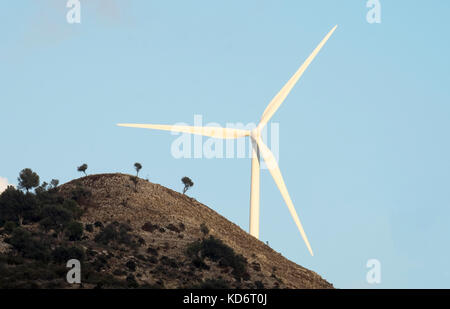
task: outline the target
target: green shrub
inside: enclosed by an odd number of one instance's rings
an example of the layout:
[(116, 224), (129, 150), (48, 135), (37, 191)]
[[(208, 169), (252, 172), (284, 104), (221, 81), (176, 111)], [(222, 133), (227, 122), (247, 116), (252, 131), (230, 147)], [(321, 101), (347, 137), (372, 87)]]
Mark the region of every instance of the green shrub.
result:
[(174, 268), (177, 268), (179, 266), (176, 260), (168, 257), (166, 256), (162, 256), (160, 260), (161, 264)]
[(23, 257), (37, 260), (42, 261), (47, 261), (49, 258), (49, 254), (48, 245), (44, 242), (37, 240), (32, 237), (31, 233), (22, 228), (16, 228), (13, 232), (11, 237), (7, 240)]
[(85, 230), (88, 232), (92, 233), (94, 229), (92, 224), (86, 224), (85, 226)]
[(5, 223), (4, 228), (4, 229), (7, 234), (11, 234), (17, 226), (17, 224), (16, 223), (12, 221), (9, 221)]
[(136, 269), (136, 263), (134, 261), (131, 260), (129, 261), (124, 265), (131, 271), (134, 272)]
[(53, 250), (51, 255), (54, 262), (59, 264), (64, 263), (64, 265), (71, 259), (76, 259), (82, 262), (85, 258), (85, 254), (83, 250), (77, 247), (73, 246), (68, 247), (66, 246), (61, 246), (59, 247), (58, 247)]
[(255, 262), (253, 262), (252, 261), (251, 266), (253, 269), (254, 270), (258, 272), (262, 271), (261, 270), (261, 267), (259, 263)]
[(83, 271), (82, 272), (82, 282), (85, 283), (96, 284), (95, 288), (122, 288), (122, 289), (127, 287), (127, 282), (123, 280), (118, 279), (113, 276), (109, 274), (94, 271), (88, 264), (82, 266)]
[(133, 235), (129, 233), (131, 231), (131, 227), (126, 224), (121, 224), (114, 222), (105, 227), (101, 232), (96, 235), (94, 240), (98, 243), (105, 245), (107, 245), (112, 242), (119, 244), (123, 244), (133, 248), (137, 247), (136, 243), (133, 239)]
[(136, 258), (142, 261), (146, 261), (147, 259), (144, 255), (140, 254), (138, 254), (137, 253)]
[(12, 186), (9, 186), (5, 191), (0, 194), (0, 226), (3, 226), (7, 221), (11, 221), (19, 224), (31, 222), (38, 220), (39, 208), (39, 204), (37, 199), (35, 195), (31, 193), (25, 193), (21, 191), (16, 189)]
[(256, 288), (259, 289), (264, 289), (264, 285), (262, 281), (255, 281), (254, 283)]
[(126, 272), (120, 269), (116, 269), (113, 271), (113, 275), (118, 276), (122, 276), (126, 275)]
[(246, 279), (250, 277), (247, 272), (247, 261), (241, 254), (236, 254), (232, 248), (228, 246), (219, 239), (212, 236), (209, 237), (200, 241), (197, 240), (187, 246), (186, 253), (198, 266), (202, 266), (201, 262), (206, 257), (217, 263), (222, 267), (230, 267), (233, 269), (232, 273), (238, 279), (242, 278)]
[(210, 268), (204, 261), (204, 260), (198, 257), (192, 259), (192, 265), (197, 268), (200, 269), (209, 270)]
[(220, 278), (218, 279), (207, 279), (198, 285), (196, 288), (203, 289), (231, 289), (231, 288), (230, 284), (226, 281)]
[(158, 263), (158, 259), (157, 261), (156, 257), (152, 256), (148, 256), (150, 257), (147, 257), (147, 261), (153, 264), (157, 264)]
[(132, 275), (128, 275), (130, 276), (127, 276), (126, 281), (129, 288), (138, 288), (139, 286), (139, 285), (135, 279), (136, 278)]
[(142, 230), (149, 232), (151, 232), (151, 233), (157, 229), (159, 229), (159, 226), (155, 224), (156, 225), (154, 225), (149, 222), (147, 222), (142, 226)]
[(11, 265), (19, 265), (24, 263), (25, 261), (25, 260), (22, 256), (8, 255), (6, 257), (6, 264)]
[(98, 255), (92, 263), (92, 266), (96, 271), (100, 271), (108, 266), (108, 258), (103, 255)]
[(180, 221), (179, 226), (180, 231), (185, 231), (185, 225), (181, 222)]
[(147, 253), (148, 253), (154, 256), (158, 256), (158, 250), (151, 247), (148, 247), (147, 249)]
[[(30, 262), (21, 264), (2, 272), (2, 276), (0, 282), (0, 288), (35, 288), (40, 287), (36, 281), (52, 280), (57, 279), (63, 277), (66, 271), (65, 266), (61, 275), (61, 268), (54, 265), (37, 261), (33, 261), (35, 262)], [(32, 282), (36, 282), (36, 287), (28, 284)]]
[(54, 225), (53, 221), (50, 217), (46, 217), (39, 222), (39, 226), (43, 231), (48, 232), (54, 227)]
[(141, 246), (142, 246), (146, 244), (145, 240), (141, 237), (139, 235), (138, 240), (139, 241), (137, 241), (140, 247)]
[(81, 216), (83, 212), (82, 210), (77, 203), (77, 202), (71, 199), (67, 199), (63, 202), (62, 207), (65, 209), (69, 211), (74, 219), (79, 219)]
[(53, 229), (58, 232), (62, 231), (65, 227), (67, 225), (72, 221), (73, 217), (73, 213), (60, 205), (48, 205), (43, 207), (42, 212), (42, 218), (43, 218), (40, 222), (41, 227), (45, 230)]
[(95, 236), (95, 241), (104, 245), (108, 245), (109, 243), (117, 240), (118, 238), (118, 234), (117, 230), (115, 226), (111, 224), (109, 224), (99, 233)]
[(169, 230), (173, 231), (177, 233), (180, 233), (180, 229), (174, 225), (173, 224), (169, 224), (166, 228)]
[(80, 184), (77, 184), (75, 188), (71, 191), (71, 199), (79, 203), (87, 202), (92, 195), (92, 192), (87, 188)]
[(75, 221), (71, 221), (67, 226), (65, 232), (66, 237), (71, 241), (74, 241), (81, 240), (81, 238), (83, 234), (83, 225), (80, 223)]

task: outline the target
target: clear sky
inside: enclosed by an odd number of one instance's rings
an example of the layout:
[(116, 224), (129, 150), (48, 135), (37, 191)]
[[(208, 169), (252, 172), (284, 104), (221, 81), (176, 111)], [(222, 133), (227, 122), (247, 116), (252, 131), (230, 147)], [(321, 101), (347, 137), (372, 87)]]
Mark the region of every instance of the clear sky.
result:
[[(133, 163), (137, 161), (143, 164), (142, 177), (178, 191), (182, 189), (181, 176), (190, 176), (196, 185), (187, 193), (248, 231), (250, 168), (250, 159), (174, 159), (170, 147), (176, 137), (167, 132), (115, 127), (120, 122), (175, 124), (181, 122), (193, 124), (194, 115), (202, 115), (204, 123), (257, 122), (268, 103), (331, 28), (338, 23), (337, 30), (273, 118), (279, 125), (280, 168), (315, 253), (315, 257), (310, 256), (268, 171), (261, 172), (261, 239), (288, 258), (315, 271), (339, 288), (450, 288), (449, 247), (450, 189), (450, 78), (449, 1), (381, 1), (381, 24), (368, 24), (366, 1), (266, 1), (262, 0), (120, 1), (97, 0), (81, 1), (81, 24), (67, 24), (65, 0), (0, 1), (0, 121), (1, 143), (0, 177), (15, 185), (19, 170), (30, 166), (44, 181), (58, 178), (62, 183), (81, 176), (75, 168), (83, 163), (89, 164), (88, 173), (120, 172), (133, 173)], [(366, 282), (367, 260), (375, 258), (381, 262), (381, 284), (370, 285)]]

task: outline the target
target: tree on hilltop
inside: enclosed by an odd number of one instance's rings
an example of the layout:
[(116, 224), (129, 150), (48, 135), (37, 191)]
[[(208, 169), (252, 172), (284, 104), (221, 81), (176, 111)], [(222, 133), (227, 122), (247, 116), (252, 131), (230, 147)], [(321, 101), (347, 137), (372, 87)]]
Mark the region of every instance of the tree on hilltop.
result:
[(87, 175), (86, 171), (88, 167), (88, 165), (87, 164), (83, 164), (77, 168), (77, 171), (80, 172), (84, 173), (86, 177)]
[(39, 177), (37, 174), (30, 169), (28, 168), (24, 168), (20, 173), (18, 179), (18, 185), (20, 189), (24, 189), (28, 192), (31, 189), (39, 186), (39, 181), (40, 183)]
[(137, 173), (136, 176), (138, 176), (139, 172), (142, 168), (142, 165), (140, 163), (136, 162), (134, 165), (135, 169)]
[(184, 176), (181, 180), (184, 185), (183, 192), (183, 194), (185, 194), (187, 190), (193, 186), (194, 184), (192, 180), (188, 177)]

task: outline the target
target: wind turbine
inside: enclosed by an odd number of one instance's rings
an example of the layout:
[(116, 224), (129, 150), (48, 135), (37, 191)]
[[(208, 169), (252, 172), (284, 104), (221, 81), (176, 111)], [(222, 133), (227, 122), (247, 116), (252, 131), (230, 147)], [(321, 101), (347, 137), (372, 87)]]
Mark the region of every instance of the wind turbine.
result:
[(313, 254), (310, 244), (295, 209), (282, 176), (275, 157), (268, 147), (263, 142), (261, 136), (262, 130), (286, 98), (294, 86), (336, 29), (337, 24), (324, 38), (300, 67), (297, 71), (272, 100), (266, 108), (257, 127), (251, 131), (231, 128), (186, 126), (172, 125), (136, 124), (118, 124), (118, 126), (161, 130), (194, 134), (216, 138), (225, 139), (233, 139), (250, 136), (252, 144), (251, 190), (250, 197), (250, 229), (249, 233), (254, 237), (259, 238), (260, 188), (260, 156), (261, 154), (286, 204), (311, 255)]

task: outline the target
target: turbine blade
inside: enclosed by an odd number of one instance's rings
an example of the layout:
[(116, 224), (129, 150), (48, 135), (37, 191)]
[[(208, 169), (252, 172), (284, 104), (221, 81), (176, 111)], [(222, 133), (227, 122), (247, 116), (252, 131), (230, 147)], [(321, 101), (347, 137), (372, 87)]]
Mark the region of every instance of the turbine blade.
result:
[(283, 102), (286, 98), (294, 86), (298, 81), (313, 60), (331, 36), (338, 26), (336, 25), (325, 37), (300, 67), (298, 70), (285, 85), (280, 91), (272, 100), (266, 108), (263, 114), (260, 122), (259, 127), (263, 127), (267, 123)]
[(215, 138), (226, 139), (233, 139), (242, 137), (250, 135), (250, 131), (244, 130), (231, 128), (209, 127), (182, 126), (176, 125), (164, 125), (142, 124), (117, 124), (118, 126), (127, 127), (140, 128), (160, 130), (187, 133), (201, 135)]
[(309, 242), (291, 199), (286, 186), (275, 158), (273, 154), (269, 149), (262, 141), (261, 139), (257, 139), (257, 143), (259, 147), (261, 153), (274, 180), (289, 210), (291, 215), (299, 230), (302, 237), (305, 242), (308, 249), (311, 255), (313, 256), (313, 252)]

